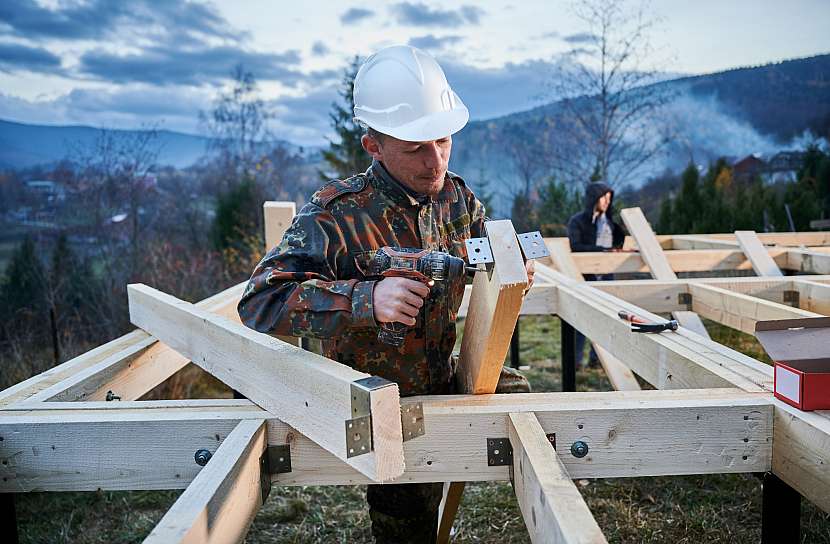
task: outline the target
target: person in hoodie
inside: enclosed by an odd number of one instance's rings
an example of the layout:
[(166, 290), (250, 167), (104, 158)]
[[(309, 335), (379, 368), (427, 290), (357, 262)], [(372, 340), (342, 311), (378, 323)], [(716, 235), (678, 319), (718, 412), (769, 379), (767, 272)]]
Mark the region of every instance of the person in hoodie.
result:
[[(605, 182), (593, 182), (587, 186), (585, 194), (585, 209), (569, 218), (567, 226), (567, 232), (572, 252), (621, 251), (624, 242), (625, 234), (622, 228), (613, 218), (613, 190)], [(581, 360), (584, 349), (585, 337), (577, 331), (576, 340), (577, 366), (581, 366)], [(584, 278), (588, 281), (594, 281), (613, 280), (613, 274), (585, 274)], [(592, 346), (589, 357), (589, 366), (596, 366), (599, 361)]]

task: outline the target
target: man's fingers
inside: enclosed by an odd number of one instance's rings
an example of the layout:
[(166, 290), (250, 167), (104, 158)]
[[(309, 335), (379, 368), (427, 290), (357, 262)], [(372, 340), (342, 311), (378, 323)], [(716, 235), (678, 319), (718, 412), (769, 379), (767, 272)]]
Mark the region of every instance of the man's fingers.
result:
[(411, 294), (412, 293), (407, 293), (403, 299), (405, 303), (418, 309), (422, 307), (424, 303), (424, 299), (419, 296)]
[(409, 291), (417, 295), (422, 298), (428, 297), (430, 291), (429, 287), (418, 281), (403, 278), (403, 286)]

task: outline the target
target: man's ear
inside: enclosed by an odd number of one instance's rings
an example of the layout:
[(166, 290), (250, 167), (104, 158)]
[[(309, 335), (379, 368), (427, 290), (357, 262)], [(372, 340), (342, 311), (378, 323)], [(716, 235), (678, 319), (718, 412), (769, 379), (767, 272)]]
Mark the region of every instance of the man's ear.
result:
[(379, 143), (376, 139), (372, 137), (365, 133), (361, 138), (361, 143), (364, 150), (374, 159), (378, 161), (382, 161), (382, 151)]

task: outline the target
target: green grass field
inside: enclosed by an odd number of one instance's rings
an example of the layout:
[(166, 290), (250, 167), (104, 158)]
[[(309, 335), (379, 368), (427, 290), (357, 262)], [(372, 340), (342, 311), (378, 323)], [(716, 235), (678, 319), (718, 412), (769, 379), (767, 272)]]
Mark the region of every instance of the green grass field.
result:
[[(750, 474), (722, 475), (592, 480), (577, 480), (580, 490), (610, 543), (756, 543), (760, 540), (761, 480)], [(180, 492), (97, 492), (93, 493), (32, 493), (18, 496), (17, 504), (22, 543), (140, 543), (177, 497)], [(270, 497), (255, 519), (246, 541), (251, 544), (323, 542), (372, 542), (362, 486), (322, 487), (273, 487)], [(506, 482), (468, 484), (456, 523), (456, 542), (510, 544), (530, 542), (510, 484)], [(521, 323), (521, 358), (535, 391), (560, 391), (559, 320), (552, 317), (523, 317)], [(802, 507), (802, 542), (812, 544), (830, 543), (830, 517), (805, 500)], [(763, 353), (753, 337), (707, 322), (714, 339), (759, 359)], [(611, 389), (601, 369), (581, 369), (576, 376), (578, 391), (599, 391)]]

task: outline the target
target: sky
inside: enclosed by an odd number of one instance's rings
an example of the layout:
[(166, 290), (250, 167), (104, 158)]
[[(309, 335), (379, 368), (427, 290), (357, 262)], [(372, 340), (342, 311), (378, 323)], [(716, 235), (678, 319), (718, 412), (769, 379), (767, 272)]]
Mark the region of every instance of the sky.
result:
[[(210, 2), (175, 0), (3, 0), (0, 4), (0, 119), (42, 124), (133, 128), (150, 125), (191, 133), (204, 133), (198, 112), (208, 111), (218, 94), (227, 88), (233, 67), (240, 64), (258, 79), (263, 97), (276, 114), (272, 128), (276, 137), (304, 145), (322, 145), (331, 134), (327, 116), (348, 62), (388, 45), (406, 43), (425, 49), (439, 59), (452, 86), (470, 108), (472, 119), (486, 119), (528, 109), (552, 98), (552, 81), (566, 53), (584, 43), (591, 30), (574, 14), (575, 3), (569, 0), (415, 1), (365, 2), (327, 0), (296, 2), (281, 0), (226, 0)], [(652, 48), (642, 67), (673, 75), (707, 73), (830, 52), (830, 1), (826, 0), (652, 0), (646, 12), (655, 22), (649, 34)]]

